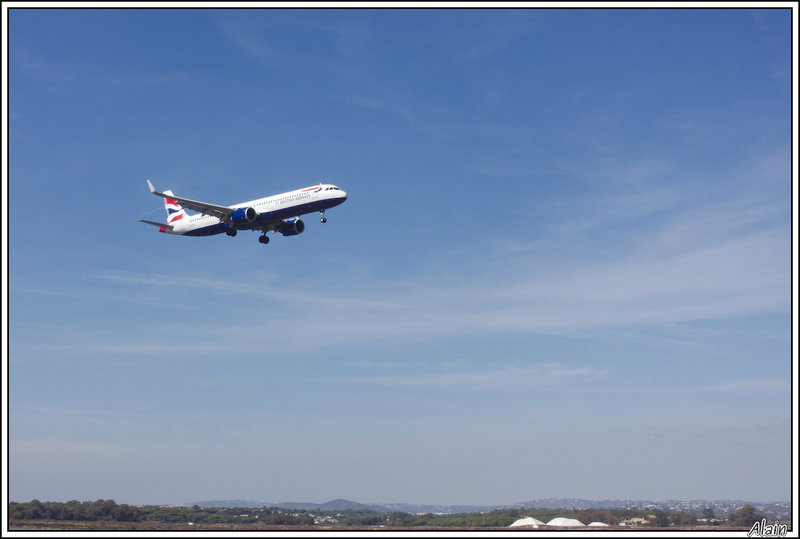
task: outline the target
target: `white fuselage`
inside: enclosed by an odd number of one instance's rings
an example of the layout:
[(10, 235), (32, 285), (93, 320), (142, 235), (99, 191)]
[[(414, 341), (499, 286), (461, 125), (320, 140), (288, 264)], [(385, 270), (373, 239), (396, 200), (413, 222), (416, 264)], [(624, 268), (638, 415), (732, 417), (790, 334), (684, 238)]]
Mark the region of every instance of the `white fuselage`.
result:
[(315, 212), (323, 212), (344, 202), (347, 198), (347, 194), (333, 184), (321, 184), (229, 206), (232, 210), (240, 210), (245, 213), (255, 210), (255, 217), (251, 220), (241, 220), (240, 222), (228, 223), (215, 216), (203, 214), (188, 215), (184, 218), (174, 222), (172, 228), (163, 231), (171, 234), (205, 236), (226, 232), (232, 228), (239, 230), (275, 230), (284, 220)]

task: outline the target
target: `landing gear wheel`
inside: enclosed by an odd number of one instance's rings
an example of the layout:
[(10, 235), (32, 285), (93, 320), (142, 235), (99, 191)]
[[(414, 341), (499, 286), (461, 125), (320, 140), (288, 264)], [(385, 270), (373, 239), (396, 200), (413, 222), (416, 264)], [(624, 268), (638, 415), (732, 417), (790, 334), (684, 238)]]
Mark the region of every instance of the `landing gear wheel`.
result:
[(228, 229), (226, 232), (227, 235), (231, 237), (235, 237), (237, 234), (237, 230), (233, 229)]
[(259, 241), (260, 243), (265, 245), (269, 243), (270, 239), (270, 238), (265, 235), (263, 235), (259, 237)]
[(327, 221), (326, 217), (325, 219), (325, 214), (324, 210), (322, 211), (320, 211), (320, 222), (322, 223), (326, 223)]

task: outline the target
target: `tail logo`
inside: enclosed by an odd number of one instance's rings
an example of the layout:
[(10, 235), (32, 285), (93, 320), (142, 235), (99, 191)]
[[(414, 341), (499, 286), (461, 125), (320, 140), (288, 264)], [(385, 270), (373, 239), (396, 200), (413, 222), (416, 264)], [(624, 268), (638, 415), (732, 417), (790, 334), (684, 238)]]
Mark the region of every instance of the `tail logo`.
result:
[(184, 218), (186, 214), (180, 205), (177, 201), (169, 198), (165, 198), (165, 207), (167, 214), (167, 224), (172, 225), (176, 222)]

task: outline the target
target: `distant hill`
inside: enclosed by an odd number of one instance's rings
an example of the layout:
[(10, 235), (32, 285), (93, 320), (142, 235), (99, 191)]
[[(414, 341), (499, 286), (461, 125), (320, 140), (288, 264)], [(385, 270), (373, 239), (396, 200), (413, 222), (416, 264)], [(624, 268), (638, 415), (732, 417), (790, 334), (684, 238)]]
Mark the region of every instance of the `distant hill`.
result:
[(365, 504), (343, 499), (336, 499), (321, 504), (302, 502), (285, 502), (275, 503), (259, 501), (245, 500), (221, 500), (199, 501), (182, 505), (190, 506), (232, 508), (247, 508), (276, 507), (289, 510), (345, 511), (346, 510), (356, 510), (382, 512), (389, 512), (394, 510), (381, 505), (371, 504)]
[(320, 504), (306, 503), (284, 502), (273, 504), (269, 504), (268, 507), (277, 507), (285, 509), (299, 509), (325, 511), (337, 511), (354, 510), (382, 512), (391, 511), (382, 505), (370, 504), (365, 504), (343, 499), (336, 499)]
[(418, 504), (395, 503), (383, 504), (386, 512), (402, 512), (416, 514), (426, 514), (424, 513), (439, 514), (475, 513), (488, 512), (497, 509), (516, 507), (515, 505), (482, 506), (466, 505), (440, 505)]
[(264, 502), (248, 500), (239, 500), (236, 499), (232, 500), (216, 500), (202, 501), (185, 504), (179, 504), (189, 507), (196, 505), (200, 507), (209, 508), (259, 508), (265, 506)]
[(201, 507), (244, 508), (275, 507), (288, 510), (325, 511), (343, 511), (347, 510), (383, 512), (428, 513), (448, 514), (482, 512), (509, 507), (516, 507), (520, 504), (512, 505), (483, 506), (467, 505), (434, 505), (399, 503), (377, 504), (365, 504), (344, 499), (336, 499), (324, 503), (294, 502), (281, 502), (277, 503), (251, 500), (216, 500), (202, 501), (180, 504), (189, 507), (196, 505)]
[(718, 518), (724, 518), (746, 504), (753, 505), (759, 513), (770, 519), (782, 519), (791, 518), (791, 502), (760, 503), (735, 500), (670, 500), (658, 502), (643, 500), (591, 500), (572, 498), (546, 498), (527, 501), (513, 504), (486, 506), (458, 505), (433, 505), (398, 503), (376, 504), (364, 504), (344, 499), (336, 499), (321, 504), (302, 502), (284, 502), (276, 503), (247, 500), (215, 500), (183, 504), (189, 506), (232, 508), (276, 507), (289, 510), (324, 511), (349, 511), (400, 512), (416, 514), (428, 513), (441, 514), (476, 513), (508, 508), (563, 509), (629, 509), (650, 508), (668, 511), (680, 511), (699, 514), (706, 507), (710, 507)]

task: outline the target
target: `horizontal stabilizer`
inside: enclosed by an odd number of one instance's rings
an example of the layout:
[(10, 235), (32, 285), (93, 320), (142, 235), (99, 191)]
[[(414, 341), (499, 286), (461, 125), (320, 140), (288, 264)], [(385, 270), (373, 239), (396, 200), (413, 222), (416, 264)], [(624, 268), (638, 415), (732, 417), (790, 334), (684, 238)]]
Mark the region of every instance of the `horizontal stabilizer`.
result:
[(155, 226), (162, 227), (166, 229), (171, 230), (173, 229), (173, 226), (165, 224), (147, 220), (139, 219), (139, 221), (148, 224)]

